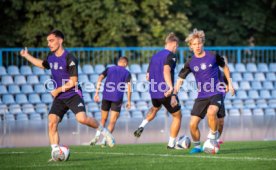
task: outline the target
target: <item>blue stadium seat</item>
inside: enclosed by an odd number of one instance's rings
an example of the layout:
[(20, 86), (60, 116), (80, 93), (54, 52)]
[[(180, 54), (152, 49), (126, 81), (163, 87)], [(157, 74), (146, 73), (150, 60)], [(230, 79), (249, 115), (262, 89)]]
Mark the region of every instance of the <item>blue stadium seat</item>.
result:
[(33, 65), (32, 70), (33, 74), (38, 75), (44, 75), (45, 73), (44, 69), (34, 66)]
[(6, 114), (4, 117), (4, 118), (7, 122), (11, 122), (15, 121), (14, 115), (12, 114)]
[(263, 109), (257, 108), (255, 109), (253, 109), (253, 115), (259, 116), (263, 116), (264, 114)]
[(239, 88), (243, 90), (247, 90), (251, 89), (250, 84), (248, 81), (241, 81), (239, 87), (241, 87)]
[(15, 99), (15, 100), (17, 104), (22, 104), (29, 103), (27, 99), (27, 96), (24, 94), (16, 94)]
[(137, 108), (142, 111), (147, 111), (149, 109), (147, 103), (144, 101), (138, 101), (136, 104), (136, 108)]
[(34, 87), (34, 92), (39, 94), (44, 93), (46, 93), (47, 92), (45, 87), (44, 84), (35, 84)]
[(6, 75), (7, 74), (6, 69), (4, 66), (0, 66), (0, 76)]
[(186, 101), (184, 100), (189, 100), (189, 98), (187, 92), (183, 91), (180, 91), (178, 94), (178, 95), (179, 100)]
[(100, 108), (98, 104), (93, 102), (89, 102), (87, 105), (88, 110), (87, 108), (88, 112), (96, 112), (100, 111)]
[(259, 63), (258, 66), (258, 71), (261, 72), (268, 72), (268, 67), (266, 63)]
[[(244, 101), (244, 104), (245, 108), (251, 108), (249, 109), (256, 108), (256, 105), (254, 100), (252, 99), (248, 99)], [(250, 96), (249, 95), (249, 97), (250, 97)]]
[(237, 72), (246, 72), (246, 69), (244, 64), (242, 63), (237, 63), (235, 66), (236, 73)]
[(19, 85), (26, 84), (26, 80), (25, 76), (21, 75), (18, 75), (14, 77), (14, 83)]
[(90, 80), (92, 83), (96, 83), (98, 80), (99, 75), (97, 74), (94, 74), (90, 75)]
[(269, 66), (269, 71), (272, 72), (276, 72), (276, 63), (270, 63)]
[(131, 101), (140, 101), (141, 100), (140, 96), (138, 92), (133, 92), (131, 96)]
[(276, 90), (272, 90), (271, 94), (272, 98), (276, 99)]
[(34, 94), (29, 94), (28, 98), (29, 102), (29, 103), (36, 104), (41, 103), (41, 101), (40, 96), (36, 93), (32, 93)]
[(38, 76), (36, 75), (31, 75), (27, 76), (27, 83), (30, 84), (38, 84), (39, 83)]
[(138, 80), (140, 82), (147, 82), (146, 78), (146, 74), (145, 73), (141, 73), (139, 74), (138, 75), (137, 81)]
[(247, 99), (248, 97), (246, 91), (242, 90), (240, 90), (236, 92), (237, 98), (240, 99)]
[(257, 81), (253, 81), (251, 84), (252, 89), (257, 90), (261, 90), (263, 88), (261, 84), (261, 82)]
[(133, 73), (137, 74), (142, 72), (141, 66), (138, 64), (134, 64), (130, 65), (130, 72)]
[(78, 74), (83, 74), (83, 73), (82, 69), (80, 65), (78, 65)]
[(48, 113), (48, 109), (47, 105), (43, 103), (38, 103), (40, 104), (36, 104), (35, 107), (35, 112), (41, 114), (47, 114)]
[(132, 118), (141, 118), (142, 119), (143, 118), (143, 114), (140, 110), (136, 110), (131, 112)]
[(93, 74), (94, 73), (94, 69), (93, 69), (92, 65), (88, 64), (85, 64), (84, 66), (83, 64), (82, 71), (84, 74)]
[(271, 72), (267, 72), (269, 73), (266, 73), (266, 80), (272, 81), (276, 81), (276, 78), (275, 73)]
[(146, 101), (151, 101), (151, 98), (149, 93), (147, 92), (142, 92), (141, 95), (141, 100)]
[(7, 94), (8, 93), (7, 88), (5, 85), (0, 85), (0, 95), (5, 94)]
[(242, 73), (236, 72), (231, 74), (233, 75), (231, 76), (233, 81), (238, 82), (238, 81), (242, 81), (243, 80), (241, 74)]
[(235, 99), (234, 101), (233, 99), (232, 105), (233, 103), (233, 108), (235, 108), (239, 109), (244, 107), (243, 101), (240, 99)]
[(192, 110), (194, 104), (194, 100), (189, 100), (185, 101), (183, 105), (187, 108), (187, 109)]
[(16, 94), (21, 93), (19, 86), (14, 84), (12, 84), (8, 86), (8, 92), (11, 94)]
[(242, 109), (241, 112), (242, 115), (245, 116), (251, 116), (252, 114), (252, 113), (251, 109)]
[(12, 77), (8, 75), (4, 76), (2, 76), (1, 79), (2, 79), (1, 82), (3, 85), (7, 85), (12, 84), (14, 83)]
[(143, 73), (147, 73), (147, 71), (149, 64), (145, 63), (147, 64), (142, 64), (142, 71)]
[(9, 112), (12, 114), (18, 114), (22, 113), (22, 112), (21, 108), (19, 104), (13, 104), (9, 106)]
[(9, 94), (5, 94), (2, 96), (2, 100), (4, 104), (14, 104), (15, 102), (13, 95)]
[(228, 63), (228, 66), (231, 73), (235, 72), (236, 71), (234, 67), (234, 64), (232, 63)]
[(265, 81), (265, 78), (264, 73), (255, 73), (255, 80), (260, 81)]
[(229, 109), (233, 108), (231, 101), (232, 100), (224, 100), (225, 109)]
[(179, 73), (180, 72), (183, 67), (184, 69), (184, 64), (177, 64), (176, 72)]
[(45, 93), (41, 95), (41, 99), (43, 103), (48, 104), (53, 102), (53, 96), (52, 98), (51, 94), (47, 93)]
[(273, 99), (268, 100), (268, 103), (269, 107), (274, 108), (276, 108), (276, 99), (275, 98)]
[(29, 66), (24, 65), (20, 67), (20, 73), (23, 75), (32, 75), (33, 74), (30, 66)]
[(101, 64), (97, 64), (95, 67), (95, 71), (97, 74), (101, 74), (105, 69), (105, 67)]
[(270, 92), (267, 90), (260, 90), (260, 98), (264, 99), (268, 99), (271, 98)]
[[(101, 120), (101, 111), (96, 111), (98, 112), (94, 112), (94, 116), (93, 117), (98, 120)], [(122, 112), (121, 110), (120, 117), (121, 117)]]
[(32, 86), (28, 84), (25, 84), (21, 85), (21, 92), (27, 94), (35, 92), (34, 91)]
[(46, 75), (51, 75), (51, 69), (46, 69), (44, 70)]
[(230, 109), (228, 113), (229, 113), (230, 116), (240, 116), (241, 115), (239, 109)]
[(193, 91), (189, 92), (189, 98), (192, 99), (196, 99), (198, 95), (198, 92), (196, 91)]
[(31, 104), (24, 104), (23, 103), (22, 108), (23, 113), (27, 114), (34, 113), (35, 113), (35, 110), (33, 105)]
[(263, 88), (266, 90), (270, 90), (274, 89), (273, 84), (271, 81), (267, 81), (263, 82)]
[(83, 99), (85, 103), (92, 102), (92, 99), (90, 93), (88, 93), (84, 92), (83, 95)]
[(258, 91), (256, 90), (249, 90), (248, 93), (249, 98), (252, 99), (258, 99), (259, 97)]
[(32, 113), (28, 116), (30, 116), (30, 120), (38, 121), (42, 120), (41, 115), (36, 113)]
[(267, 103), (265, 99), (258, 99), (256, 102), (257, 108), (267, 108), (268, 107)]
[(136, 74), (131, 74), (131, 78), (132, 82), (136, 82), (137, 81), (137, 77)]
[(88, 83), (89, 81), (88, 76), (84, 74), (80, 75), (79, 74), (78, 80), (79, 82), (84, 83)]
[(20, 114), (16, 115), (16, 121), (28, 121), (28, 116), (25, 114)]
[(19, 75), (20, 74), (19, 71), (18, 67), (13, 65), (9, 65), (11, 66), (8, 66), (7, 71), (9, 75)]
[(51, 77), (48, 75), (40, 75), (40, 83), (44, 84), (45, 83), (50, 80), (51, 80)]
[(8, 108), (6, 104), (0, 104), (0, 115), (3, 115), (9, 112)]
[(257, 67), (255, 63), (247, 63), (246, 68), (247, 71), (250, 72), (257, 72)]
[(264, 112), (264, 113), (267, 117), (268, 115), (275, 116), (275, 109), (271, 108), (266, 108)]
[(253, 81), (254, 80), (253, 75), (252, 73), (244, 73), (243, 76), (243, 80), (249, 81)]
[(131, 117), (129, 111), (123, 110), (122, 110), (120, 114), (120, 115), (119, 119), (124, 121), (125, 120), (126, 120)]

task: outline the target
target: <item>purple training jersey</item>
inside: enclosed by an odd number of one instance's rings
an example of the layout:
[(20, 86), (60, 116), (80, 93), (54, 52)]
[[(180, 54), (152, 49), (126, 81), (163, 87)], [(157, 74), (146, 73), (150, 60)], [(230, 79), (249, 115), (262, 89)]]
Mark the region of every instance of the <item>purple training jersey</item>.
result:
[[(58, 57), (53, 53), (49, 55), (48, 55), (47, 59), (43, 61), (43, 66), (47, 69), (51, 69), (52, 77), (52, 78), (56, 83), (56, 88), (60, 87), (67, 83), (71, 76), (78, 76), (78, 62), (76, 58), (70, 53), (68, 51), (64, 51), (64, 53), (59, 57)], [(59, 99), (66, 99), (78, 94), (82, 97), (82, 95), (81, 90), (80, 90), (77, 85), (76, 89), (75, 87), (68, 90), (64, 92), (62, 92), (56, 97)]]
[(176, 65), (176, 58), (174, 54), (171, 51), (164, 49), (152, 56), (149, 66), (148, 70), (149, 76), (150, 85), (150, 89), (149, 91), (152, 99), (161, 99), (165, 97), (164, 93), (166, 92), (167, 86), (165, 81), (163, 71), (164, 73), (164, 67), (165, 65), (169, 65), (171, 69), (171, 79), (173, 84), (174, 82), (174, 72)]
[(198, 89), (198, 97), (196, 98), (205, 98), (213, 96), (218, 94), (222, 94), (222, 91), (217, 88), (221, 78), (219, 67), (219, 66), (224, 67), (225, 65), (224, 59), (218, 55), (215, 55), (209, 52), (210, 51), (205, 51), (205, 56), (201, 58), (194, 56), (185, 63), (184, 68), (180, 71), (179, 76), (180, 78), (185, 79), (187, 75), (191, 72), (194, 74), (196, 81)]
[(108, 68), (102, 73), (101, 73), (106, 79), (104, 86), (103, 97), (104, 100), (112, 101), (114, 102), (121, 101), (123, 100), (123, 96), (125, 91), (125, 87), (127, 83), (131, 81), (131, 75), (129, 71), (124, 67), (118, 66), (112, 66)]

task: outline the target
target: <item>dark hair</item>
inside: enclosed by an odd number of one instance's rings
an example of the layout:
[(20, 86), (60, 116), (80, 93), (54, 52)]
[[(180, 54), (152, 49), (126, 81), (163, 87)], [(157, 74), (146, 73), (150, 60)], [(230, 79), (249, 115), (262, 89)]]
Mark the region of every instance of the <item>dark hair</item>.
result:
[(120, 57), (118, 61), (126, 61), (124, 62), (128, 63), (128, 58), (124, 56), (122, 57)]
[(53, 31), (49, 32), (47, 36), (51, 35), (51, 34), (55, 35), (55, 36), (63, 39), (64, 41), (64, 34), (59, 30), (51, 30)]

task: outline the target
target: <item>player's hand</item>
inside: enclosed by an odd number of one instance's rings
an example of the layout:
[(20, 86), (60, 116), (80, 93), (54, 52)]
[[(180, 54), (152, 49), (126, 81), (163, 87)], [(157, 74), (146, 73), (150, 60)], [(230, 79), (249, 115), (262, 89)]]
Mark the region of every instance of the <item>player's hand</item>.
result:
[(173, 88), (171, 86), (168, 91), (164, 93), (165, 97), (169, 97), (172, 93), (173, 92)]
[(174, 107), (178, 105), (178, 102), (175, 95), (172, 95), (170, 104), (171, 104), (172, 107)]
[(229, 90), (227, 91), (231, 91), (230, 92), (233, 97), (235, 94), (235, 90), (232, 85), (233, 84), (229, 85)]
[(146, 76), (146, 80), (149, 81), (149, 73), (147, 73)]
[(228, 93), (229, 91), (229, 86), (227, 84), (225, 87), (225, 92)]
[(26, 46), (24, 50), (23, 48), (20, 52), (20, 55), (23, 57), (25, 57), (29, 55), (27, 47)]
[(57, 97), (59, 93), (57, 89), (56, 89), (52, 91), (51, 92), (51, 96), (52, 94), (53, 98), (56, 98)]
[(131, 102), (127, 102), (126, 107), (127, 110), (130, 110), (131, 108)]
[(94, 97), (94, 101), (98, 103), (100, 102), (100, 99), (98, 94), (95, 94)]

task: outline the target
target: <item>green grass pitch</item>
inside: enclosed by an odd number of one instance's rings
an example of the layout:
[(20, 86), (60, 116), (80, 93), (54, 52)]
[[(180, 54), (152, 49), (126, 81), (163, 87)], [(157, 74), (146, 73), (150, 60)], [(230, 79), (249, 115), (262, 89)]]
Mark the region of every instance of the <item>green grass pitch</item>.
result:
[(119, 169), (132, 170), (151, 170), (155, 169), (159, 170), (164, 169), (168, 170), (189, 169), (220, 169), (247, 169), (251, 170), (260, 169), (264, 170), (271, 169), (276, 169), (276, 141), (257, 141), (255, 142), (227, 142), (221, 145), (221, 149), (219, 153), (215, 155), (211, 155), (204, 153), (193, 155), (189, 154), (189, 150), (166, 150), (166, 144), (141, 144), (117, 145), (113, 148), (102, 148), (99, 146), (70, 146), (71, 155), (69, 160), (65, 162), (47, 162), (50, 157), (50, 147), (18, 148), (0, 148), (0, 169), (64, 169), (68, 170), (75, 169), (102, 169), (106, 170), (111, 169), (121, 170)]

